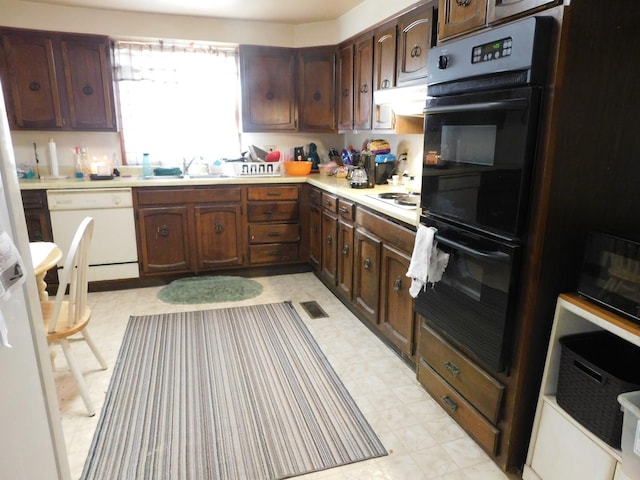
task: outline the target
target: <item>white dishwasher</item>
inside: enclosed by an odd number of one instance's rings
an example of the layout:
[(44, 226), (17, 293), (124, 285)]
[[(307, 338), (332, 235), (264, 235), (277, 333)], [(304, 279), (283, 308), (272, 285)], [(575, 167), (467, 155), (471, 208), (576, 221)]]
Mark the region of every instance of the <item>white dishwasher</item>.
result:
[(54, 241), (66, 255), (76, 230), (83, 218), (89, 216), (94, 219), (94, 230), (92, 238), (89, 259), (89, 281), (113, 280), (139, 277), (138, 260), (135, 226), (131, 188), (85, 188), (81, 189), (69, 189), (47, 190), (47, 198), (51, 219)]

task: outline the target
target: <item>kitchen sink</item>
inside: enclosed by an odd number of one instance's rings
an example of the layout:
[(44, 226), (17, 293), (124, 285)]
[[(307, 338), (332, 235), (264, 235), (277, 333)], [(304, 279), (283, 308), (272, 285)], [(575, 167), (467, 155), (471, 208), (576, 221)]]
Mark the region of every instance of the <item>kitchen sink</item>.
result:
[(181, 174), (179, 175), (159, 175), (145, 176), (141, 176), (140, 179), (145, 180), (164, 180), (187, 179), (203, 179), (226, 178), (232, 178), (231, 176), (224, 174), (208, 174), (186, 175)]

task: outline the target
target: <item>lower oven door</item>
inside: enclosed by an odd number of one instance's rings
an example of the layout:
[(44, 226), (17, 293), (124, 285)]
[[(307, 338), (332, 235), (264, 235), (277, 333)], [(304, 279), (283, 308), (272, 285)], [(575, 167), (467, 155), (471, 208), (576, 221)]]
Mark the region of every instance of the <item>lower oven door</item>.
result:
[(450, 254), (449, 262), (440, 281), (420, 292), (415, 303), (415, 310), (423, 316), (426, 322), (466, 353), (494, 372), (502, 371), (506, 368), (515, 307), (517, 273), (520, 247), (515, 244), (499, 241), (439, 221), (427, 220), (426, 225), (437, 227), (438, 248)]

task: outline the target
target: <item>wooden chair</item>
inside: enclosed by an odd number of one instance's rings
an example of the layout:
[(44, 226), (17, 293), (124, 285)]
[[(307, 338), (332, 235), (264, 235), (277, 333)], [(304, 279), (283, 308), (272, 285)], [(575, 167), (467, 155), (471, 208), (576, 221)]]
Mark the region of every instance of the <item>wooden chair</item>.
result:
[[(91, 338), (87, 329), (92, 312), (87, 304), (88, 282), (88, 264), (89, 248), (94, 227), (94, 219), (87, 216), (80, 224), (75, 234), (63, 265), (63, 269), (59, 271), (59, 286), (55, 299), (41, 302), (42, 312), (47, 332), (47, 340), (50, 345), (59, 344), (63, 351), (70, 369), (78, 385), (83, 400), (90, 416), (95, 415), (95, 410), (92, 403), (81, 371), (73, 358), (70, 347), (70, 342), (85, 341), (97, 359), (102, 369), (106, 369), (107, 365)], [(70, 295), (65, 295), (68, 286)]]

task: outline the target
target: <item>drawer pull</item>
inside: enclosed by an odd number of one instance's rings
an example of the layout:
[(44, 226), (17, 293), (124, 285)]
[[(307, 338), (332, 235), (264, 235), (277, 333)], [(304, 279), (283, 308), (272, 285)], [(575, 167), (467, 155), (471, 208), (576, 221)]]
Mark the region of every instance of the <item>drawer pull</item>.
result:
[(325, 205), (330, 206), (331, 206), (332, 202), (329, 200), (325, 200), (324, 203)]
[(458, 404), (452, 399), (447, 395), (442, 395), (444, 396), (441, 396), (442, 401), (453, 411), (456, 412), (458, 408)]
[(277, 257), (281, 257), (282, 255), (281, 251), (277, 250), (273, 250), (275, 251), (270, 251), (269, 254), (271, 256)]
[(339, 210), (339, 212), (344, 213), (349, 213), (349, 209), (345, 207), (340, 207)]
[(266, 210), (264, 213), (265, 216), (271, 217), (273, 215), (273, 211), (271, 210)]
[(279, 192), (269, 191), (268, 193), (267, 191), (267, 196), (281, 196), (281, 193)]
[(345, 256), (347, 256), (349, 252), (349, 246), (350, 245), (346, 244), (343, 246), (342, 253)]
[(275, 231), (273, 232), (269, 232), (268, 231), (267, 236), (272, 237), (279, 237), (281, 235), (280, 232)]
[(443, 364), (446, 369), (455, 377), (459, 376), (460, 371), (458, 367), (453, 363), (452, 362), (447, 360), (448, 361), (443, 361)]

